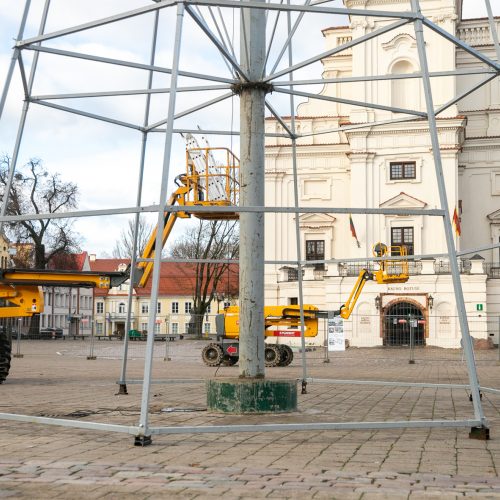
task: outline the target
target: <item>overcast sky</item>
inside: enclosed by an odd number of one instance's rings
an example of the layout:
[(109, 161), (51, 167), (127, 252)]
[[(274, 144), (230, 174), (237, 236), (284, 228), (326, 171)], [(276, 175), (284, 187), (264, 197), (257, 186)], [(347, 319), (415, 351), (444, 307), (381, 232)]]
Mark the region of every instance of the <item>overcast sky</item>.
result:
[[(77, 183), (80, 191), (79, 210), (86, 210), (132, 206), (136, 204), (141, 134), (136, 131), (32, 104), (30, 108), (19, 160), (22, 165), (31, 157), (41, 158), (48, 170), (61, 173), (62, 178)], [(146, 88), (147, 72), (69, 58), (41, 54), (32, 94), (37, 95)], [(50, 41), (43, 45), (72, 51), (144, 63), (148, 63), (152, 32), (153, 13), (113, 24)], [(150, 0), (52, 0), (46, 33), (150, 4)], [(216, 50), (190, 18), (186, 15), (180, 66), (182, 70), (226, 77), (232, 76)], [(144, 122), (144, 96), (124, 97), (57, 100), (60, 104), (140, 125)], [(110, 253), (127, 220), (126, 216), (81, 218), (75, 223), (84, 240), (82, 248), (99, 256)], [(178, 121), (177, 127), (229, 130), (238, 128), (239, 101), (234, 97)], [(2, 90), (25, 1), (0, 0), (0, 88)], [(297, 33), (297, 40), (294, 44), (294, 61), (299, 61), (325, 50), (321, 29), (338, 24), (346, 24), (346, 19), (307, 16)], [(0, 125), (0, 154), (12, 154), (23, 98), (21, 82), (17, 68)], [(158, 204), (164, 134), (149, 134), (142, 205)], [(164, 9), (161, 14), (156, 65), (171, 67), (174, 9)], [(178, 93), (177, 111), (186, 109), (221, 95), (227, 91)], [(184, 169), (184, 144), (182, 138), (175, 136), (169, 193), (174, 190), (173, 177)], [(33, 0), (24, 38), (37, 35), (44, 0)], [(152, 100), (150, 123), (165, 118), (168, 110), (168, 94), (158, 94)], [(269, 60), (271, 67), (285, 38), (286, 27), (284, 15), (279, 25)], [(238, 140), (227, 136), (209, 136), (210, 145), (231, 147), (238, 155)], [(486, 14), (481, 8), (482, 0), (465, 0), (464, 7), (466, 17), (476, 17)], [(233, 12), (224, 10), (226, 28), (237, 53), (239, 45), (237, 29), (233, 29)], [(295, 73), (295, 78), (321, 78), (321, 67), (319, 63)], [(289, 114), (288, 99), (273, 93), (271, 103), (284, 114)], [(169, 76), (156, 74), (153, 84), (154, 88), (169, 87)], [(204, 85), (205, 80), (180, 79), (179, 85)], [(32, 59), (32, 51), (23, 51), (23, 57), (28, 70)], [(180, 220), (174, 236), (179, 235), (187, 222)], [(492, 1), (496, 14), (500, 14), (500, 2)], [(275, 18), (269, 15), (269, 33)], [(277, 68), (286, 66), (286, 56)], [(314, 87), (308, 91), (319, 92), (322, 87)]]

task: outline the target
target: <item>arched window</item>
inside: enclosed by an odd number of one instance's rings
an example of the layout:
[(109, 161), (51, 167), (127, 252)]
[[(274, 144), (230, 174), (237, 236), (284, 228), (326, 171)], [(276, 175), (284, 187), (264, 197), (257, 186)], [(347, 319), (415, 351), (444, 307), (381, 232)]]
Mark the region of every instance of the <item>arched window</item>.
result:
[(121, 302), (120, 304), (119, 302), (118, 309), (118, 313), (122, 313), (121, 314), (125, 313), (125, 303)]
[[(421, 106), (420, 101), (420, 80), (417, 78), (413, 78), (409, 79), (397, 79), (391, 81), (391, 105), (394, 107), (410, 109), (416, 110), (420, 110)], [(393, 65), (391, 71), (392, 74), (410, 74), (416, 71), (411, 61), (405, 60), (400, 60)]]

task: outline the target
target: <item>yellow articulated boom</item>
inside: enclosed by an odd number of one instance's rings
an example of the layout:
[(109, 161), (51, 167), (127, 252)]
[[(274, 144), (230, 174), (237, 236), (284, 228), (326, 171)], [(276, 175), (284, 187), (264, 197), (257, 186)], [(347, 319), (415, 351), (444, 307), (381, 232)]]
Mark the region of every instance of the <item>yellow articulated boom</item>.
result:
[[(331, 314), (347, 319), (351, 316), (358, 299), (367, 281), (372, 280), (379, 284), (402, 283), (409, 279), (407, 253), (406, 247), (388, 247), (384, 244), (378, 242), (373, 249), (374, 256), (381, 258), (378, 264), (379, 268), (373, 272), (366, 269), (361, 270), (349, 297), (339, 310), (331, 311)], [(202, 358), (206, 366), (233, 365), (238, 361), (239, 353), (239, 307), (231, 306), (224, 309), (224, 313), (216, 316), (217, 341), (209, 344), (202, 350)], [(287, 338), (301, 337), (301, 317), (300, 305), (289, 305), (285, 306), (264, 306), (265, 325), (264, 336)], [(266, 366), (288, 366), (293, 360), (293, 351), (287, 344), (266, 344), (264, 353)], [(304, 304), (303, 308), (304, 320), (304, 337), (315, 337), (318, 333), (318, 319), (323, 318), (328, 318), (328, 311), (321, 311), (316, 306)]]
[[(186, 173), (178, 176), (175, 180), (178, 187), (169, 199), (167, 205), (172, 207), (176, 205), (187, 208), (185, 210), (173, 212), (164, 211), (163, 231), (161, 240), (163, 248), (178, 218), (191, 218), (189, 207), (196, 206), (226, 207), (231, 206), (237, 206), (239, 201), (239, 160), (228, 148), (199, 147), (195, 138), (188, 133), (185, 138), (187, 146), (186, 153)], [(150, 237), (140, 258), (150, 260), (139, 262), (134, 278), (134, 286), (144, 287), (150, 278), (153, 268), (152, 260), (155, 255), (157, 228), (155, 228)], [(231, 211), (219, 212), (194, 212), (195, 217), (206, 220), (237, 219), (239, 213)]]
[(58, 286), (108, 289), (123, 283), (128, 279), (128, 274), (124, 272), (107, 272), (103, 273), (87, 272), (44, 270), (14, 269), (6, 269), (0, 271), (0, 318), (32, 316), (43, 312), (44, 308), (43, 293), (41, 286)]

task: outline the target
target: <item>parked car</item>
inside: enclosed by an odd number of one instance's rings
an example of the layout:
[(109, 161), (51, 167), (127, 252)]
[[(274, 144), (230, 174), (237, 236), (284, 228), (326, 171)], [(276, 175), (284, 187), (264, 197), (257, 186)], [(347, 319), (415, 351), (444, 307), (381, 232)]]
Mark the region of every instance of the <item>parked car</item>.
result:
[(59, 339), (63, 337), (63, 329), (59, 328), (45, 328), (40, 330), (40, 338), (43, 339)]

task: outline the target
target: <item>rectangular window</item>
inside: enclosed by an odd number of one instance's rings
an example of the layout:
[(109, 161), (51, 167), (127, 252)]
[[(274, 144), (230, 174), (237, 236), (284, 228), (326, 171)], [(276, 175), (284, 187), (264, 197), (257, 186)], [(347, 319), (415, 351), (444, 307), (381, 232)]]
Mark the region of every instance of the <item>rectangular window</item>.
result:
[(97, 302), (96, 305), (96, 313), (99, 314), (103, 314), (104, 310), (104, 303), (102, 302)]
[[(325, 244), (324, 240), (307, 240), (306, 243), (306, 260), (325, 260)], [(324, 263), (318, 263), (320, 264), (315, 264), (314, 268), (318, 270), (324, 269)]]
[(208, 335), (209, 333), (210, 335), (210, 325), (211, 327), (210, 323), (204, 323), (204, 333)]
[(155, 333), (156, 335), (160, 334), (161, 327), (161, 323), (155, 323)]
[(416, 179), (416, 162), (390, 162), (390, 180)]
[(289, 300), (289, 305), (298, 305), (298, 298), (296, 297), (290, 297)]
[(192, 302), (185, 302), (185, 308), (184, 306), (185, 312), (186, 314), (190, 313), (192, 309)]
[(211, 313), (211, 304), (208, 304), (207, 308), (206, 309), (206, 313)]
[(143, 322), (142, 324), (141, 322), (141, 330), (143, 331), (147, 331), (148, 324), (147, 322)]
[(159, 301), (157, 304), (157, 313), (161, 313), (161, 304)]
[[(391, 246), (406, 246), (408, 255), (414, 255), (414, 231), (413, 227), (392, 227), (391, 230)], [(392, 252), (393, 256), (397, 254), (397, 252)]]
[(142, 303), (141, 306), (141, 314), (148, 314), (149, 312), (149, 304), (147, 303)]
[(190, 331), (190, 323), (188, 322), (184, 324), (185, 333), (189, 333)]
[(99, 335), (103, 335), (103, 323), (97, 322), (96, 325), (96, 334)]
[(179, 312), (179, 303), (177, 302), (172, 302), (171, 307), (171, 312), (174, 314), (178, 314)]
[(177, 323), (172, 323), (171, 326), (171, 330), (172, 334), (178, 334), (179, 332), (179, 324)]

